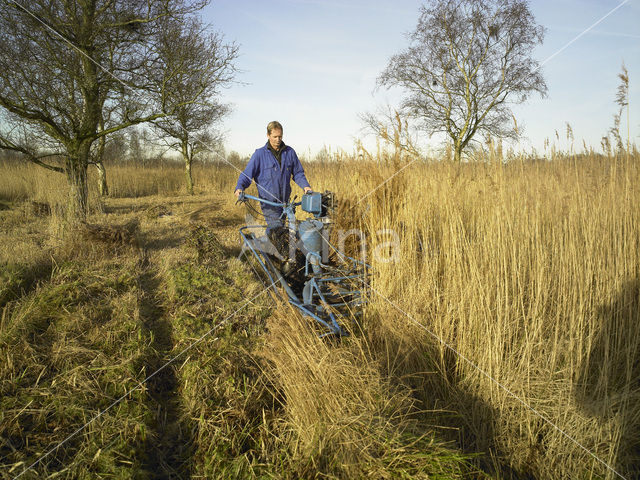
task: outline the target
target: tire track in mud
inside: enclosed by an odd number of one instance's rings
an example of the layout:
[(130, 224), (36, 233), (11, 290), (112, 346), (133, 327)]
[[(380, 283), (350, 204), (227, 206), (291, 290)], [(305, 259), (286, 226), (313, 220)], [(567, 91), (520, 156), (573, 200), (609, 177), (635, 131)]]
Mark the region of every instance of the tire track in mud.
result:
[[(142, 463), (150, 478), (159, 479), (189, 479), (191, 475), (190, 459), (192, 450), (194, 429), (182, 415), (183, 408), (179, 388), (178, 376), (174, 365), (169, 365), (147, 380), (147, 388), (148, 404), (153, 416), (147, 426), (150, 430), (145, 442)], [(140, 294), (139, 303), (140, 320), (144, 332), (151, 335), (150, 353), (143, 361), (146, 377), (164, 366), (171, 358), (174, 345), (173, 328), (163, 306), (162, 282), (157, 270), (145, 250), (140, 263), (141, 270), (138, 280)]]

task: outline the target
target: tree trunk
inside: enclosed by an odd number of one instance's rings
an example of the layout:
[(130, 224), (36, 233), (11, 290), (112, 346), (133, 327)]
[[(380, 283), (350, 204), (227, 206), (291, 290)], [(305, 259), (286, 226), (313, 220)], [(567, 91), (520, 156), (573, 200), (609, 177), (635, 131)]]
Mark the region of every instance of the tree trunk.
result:
[(87, 171), (90, 147), (90, 143), (82, 144), (75, 152), (70, 152), (66, 162), (66, 171), (67, 179), (71, 188), (71, 194), (70, 203), (73, 219), (78, 220), (84, 220), (88, 212), (88, 198)]
[(182, 152), (183, 158), (185, 165), (185, 175), (187, 191), (188, 194), (193, 195), (193, 182), (191, 169), (192, 163), (192, 155), (190, 155), (188, 144), (183, 139), (182, 146)]
[[(108, 196), (109, 192), (108, 187), (106, 176), (106, 171), (102, 161), (105, 148), (106, 141), (106, 137), (104, 135), (99, 138), (98, 143), (98, 148), (97, 150), (95, 164), (98, 171), (98, 184), (99, 192), (100, 196)], [(99, 132), (103, 132), (104, 128), (104, 120), (101, 118), (98, 126)]]
[(109, 194), (108, 185), (106, 177), (106, 171), (104, 166), (101, 160), (97, 160), (95, 163), (98, 173), (98, 182), (99, 194), (102, 196), (108, 196)]
[(463, 149), (461, 145), (456, 143), (454, 146), (454, 162), (459, 164), (461, 161), (461, 157), (462, 151)]
[(185, 172), (187, 191), (190, 195), (193, 195), (193, 183), (191, 169), (191, 159), (187, 158), (185, 160)]

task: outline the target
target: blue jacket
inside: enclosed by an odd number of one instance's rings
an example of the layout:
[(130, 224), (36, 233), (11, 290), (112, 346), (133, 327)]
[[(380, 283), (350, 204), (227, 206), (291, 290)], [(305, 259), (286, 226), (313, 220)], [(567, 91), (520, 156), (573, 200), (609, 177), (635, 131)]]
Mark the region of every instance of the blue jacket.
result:
[(236, 189), (246, 190), (254, 179), (258, 187), (258, 197), (275, 202), (288, 202), (291, 192), (291, 187), (290, 183), (291, 177), (301, 188), (310, 187), (301, 164), (293, 148), (285, 145), (281, 154), (281, 164), (279, 165), (274, 155), (268, 148), (268, 142), (263, 146), (255, 151), (246, 167), (239, 177)]

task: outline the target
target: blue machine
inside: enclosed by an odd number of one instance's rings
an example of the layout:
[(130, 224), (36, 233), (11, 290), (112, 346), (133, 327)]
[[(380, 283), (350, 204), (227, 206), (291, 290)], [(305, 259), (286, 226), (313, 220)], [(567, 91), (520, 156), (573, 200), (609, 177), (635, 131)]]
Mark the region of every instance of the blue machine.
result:
[[(370, 267), (364, 262), (344, 255), (329, 242), (331, 220), (330, 214), (334, 207), (333, 193), (313, 193), (304, 194), (301, 202), (277, 203), (242, 193), (239, 198), (239, 202), (254, 200), (271, 206), (282, 207), (286, 226), (263, 235), (264, 225), (248, 225), (239, 229), (244, 244), (241, 256), (250, 253), (258, 262), (271, 284), (278, 284), (281, 288), (280, 293), (304, 315), (314, 319), (322, 330), (321, 336), (331, 335), (346, 336), (345, 319), (359, 316), (364, 303)], [(313, 216), (301, 221), (296, 218), (295, 211), (298, 206)]]

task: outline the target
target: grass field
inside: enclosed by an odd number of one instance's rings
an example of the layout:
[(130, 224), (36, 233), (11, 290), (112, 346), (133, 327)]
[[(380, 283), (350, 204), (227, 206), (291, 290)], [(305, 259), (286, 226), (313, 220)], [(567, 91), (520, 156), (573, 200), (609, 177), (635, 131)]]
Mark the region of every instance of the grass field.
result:
[[(63, 179), (34, 166), (5, 162), (0, 165), (0, 478), (406, 478), (603, 478), (639, 478), (640, 462), (640, 155), (617, 159), (592, 155), (560, 156), (553, 161), (429, 163), (382, 152), (371, 163), (344, 158), (339, 162), (305, 164), (313, 188), (334, 191), (342, 204), (335, 228), (363, 230), (367, 243), (367, 257), (374, 265), (371, 298), (357, 333), (337, 343), (322, 342), (288, 305), (275, 304), (246, 263), (237, 259), (240, 247), (237, 231), (246, 217), (232, 194), (238, 172), (225, 164), (194, 167), (196, 196), (183, 195), (180, 167), (108, 166), (111, 197), (101, 199), (91, 192), (90, 230), (69, 228), (65, 212), (67, 194)], [(52, 452), (55, 447), (108, 407), (104, 413)], [(148, 376), (173, 358), (172, 362), (144, 383)]]

